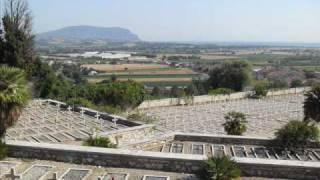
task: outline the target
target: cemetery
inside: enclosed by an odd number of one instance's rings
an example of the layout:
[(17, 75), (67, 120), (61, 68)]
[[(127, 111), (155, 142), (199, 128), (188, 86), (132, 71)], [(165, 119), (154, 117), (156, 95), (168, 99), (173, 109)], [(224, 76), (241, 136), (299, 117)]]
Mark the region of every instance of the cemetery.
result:
[[(9, 157), (0, 162), (0, 179), (17, 180), (34, 180), (38, 179), (45, 180), (87, 180), (91, 179), (108, 180), (172, 180), (176, 179), (187, 180), (194, 180), (198, 179), (195, 174), (202, 167), (203, 161), (210, 157), (216, 157), (229, 156), (239, 165), (245, 179), (257, 177), (305, 179), (313, 179), (320, 176), (320, 145), (311, 143), (303, 152), (293, 152), (280, 149), (274, 140), (274, 132), (292, 119), (303, 119), (303, 92), (266, 97), (261, 99), (237, 98), (232, 100), (228, 99), (190, 104), (182, 104), (175, 106), (164, 106), (141, 109), (146, 115), (157, 120), (152, 124), (145, 124), (114, 115), (97, 111), (83, 107), (75, 107), (58, 101), (47, 99), (32, 100), (24, 109), (17, 123), (6, 132), (6, 143), (9, 149)], [(244, 136), (233, 136), (225, 135), (223, 124), (225, 122), (224, 115), (231, 111), (243, 112), (246, 116), (248, 123), (248, 130)], [(118, 147), (115, 149), (83, 146), (83, 142), (90, 137), (107, 137)]]
[(245, 135), (263, 137), (273, 137), (276, 130), (291, 120), (298, 119), (298, 120), (303, 118), (303, 104), (304, 98), (303, 94), (289, 94), (291, 95), (273, 96), (269, 96), (263, 99), (247, 99), (249, 98), (226, 101), (208, 102), (206, 103), (154, 108), (146, 109), (142, 110), (146, 115), (157, 120), (156, 122), (157, 126), (173, 131), (196, 133), (225, 134), (224, 129), (222, 124), (225, 122), (224, 116), (229, 112), (233, 111), (240, 112), (245, 114), (248, 122), (247, 131)]
[(5, 136), (9, 140), (17, 140), (33, 142), (57, 143), (74, 144), (97, 134), (106, 133), (110, 133), (119, 130), (137, 126), (139, 124), (130, 123), (124, 124), (120, 122), (120, 117), (117, 117), (85, 108), (74, 109), (70, 106), (66, 106), (66, 104), (61, 102), (50, 100), (32, 100), (24, 110), (20, 118), (14, 127), (10, 128)]
[(48, 161), (32, 160), (28, 162), (25, 162), (18, 159), (11, 158), (7, 161), (0, 161), (0, 179), (7, 180), (13, 180), (11, 179), (20, 180), (40, 180), (38, 179), (47, 180), (90, 180), (94, 179), (101, 180), (155, 180), (170, 180), (170, 176), (173, 179), (187, 179), (191, 180), (196, 179), (194, 175), (188, 174), (182, 174), (166, 172), (145, 170), (132, 169), (118, 168), (109, 168), (92, 166), (82, 165), (76, 165), (67, 163), (63, 163)]

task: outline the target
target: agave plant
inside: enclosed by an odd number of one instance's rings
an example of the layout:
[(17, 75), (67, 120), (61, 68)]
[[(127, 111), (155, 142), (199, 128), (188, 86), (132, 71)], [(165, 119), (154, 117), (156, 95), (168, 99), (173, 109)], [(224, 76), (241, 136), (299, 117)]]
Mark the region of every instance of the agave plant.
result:
[(22, 111), (23, 106), (26, 104), (29, 98), (29, 93), (27, 85), (26, 75), (24, 71), (19, 69), (5, 66), (0, 66), (0, 137), (3, 137), (5, 133), (7, 128), (13, 125), (18, 119)]

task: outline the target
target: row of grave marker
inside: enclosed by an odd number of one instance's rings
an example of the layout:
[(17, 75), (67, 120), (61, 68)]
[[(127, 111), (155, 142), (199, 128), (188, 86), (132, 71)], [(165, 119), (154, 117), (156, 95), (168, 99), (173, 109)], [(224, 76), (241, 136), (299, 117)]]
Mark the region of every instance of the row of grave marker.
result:
[[(300, 153), (294, 153), (276, 148), (267, 148), (262, 146), (256, 147), (249, 147), (249, 150), (247, 150), (246, 146), (234, 146), (234, 145), (230, 147), (231, 155), (235, 157), (246, 158), (260, 158), (265, 159), (288, 160), (311, 161), (320, 161), (320, 150), (314, 150), (310, 149)], [(171, 144), (166, 144), (162, 147), (161, 152), (180, 153), (184, 153), (184, 147), (185, 147), (183, 143), (169, 143)], [(219, 156), (228, 155), (225, 145), (214, 144), (216, 145), (210, 145), (212, 154), (214, 156)], [(205, 144), (192, 144), (191, 152), (192, 154), (203, 155), (205, 154)]]
[[(22, 180), (26, 179), (31, 180), (38, 180), (43, 179), (43, 177), (47, 176), (54, 167), (55, 166), (37, 165), (33, 165), (21, 174), (20, 175), (16, 173), (14, 168), (10, 168), (10, 172), (1, 176), (7, 179), (12, 180)], [(88, 169), (80, 169), (70, 168), (63, 174), (62, 174), (60, 178), (58, 178), (58, 174), (55, 172), (49, 180), (83, 180), (87, 179), (90, 174), (92, 170)], [(128, 180), (130, 175), (131, 174), (123, 173), (107, 173), (103, 175), (96, 178), (98, 180)], [(142, 180), (170, 180), (170, 176), (143, 175)]]

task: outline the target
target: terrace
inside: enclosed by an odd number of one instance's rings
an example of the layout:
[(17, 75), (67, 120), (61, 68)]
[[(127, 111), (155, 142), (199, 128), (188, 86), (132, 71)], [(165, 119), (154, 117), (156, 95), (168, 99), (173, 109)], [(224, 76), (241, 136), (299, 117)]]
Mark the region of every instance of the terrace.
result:
[(125, 123), (121, 118), (89, 109), (85, 108), (73, 108), (61, 102), (50, 100), (32, 100), (24, 110), (17, 123), (7, 131), (6, 138), (8, 140), (19, 140), (33, 142), (76, 144), (94, 135), (107, 133), (110, 134), (117, 131), (134, 127), (140, 125), (138, 124), (129, 122)]

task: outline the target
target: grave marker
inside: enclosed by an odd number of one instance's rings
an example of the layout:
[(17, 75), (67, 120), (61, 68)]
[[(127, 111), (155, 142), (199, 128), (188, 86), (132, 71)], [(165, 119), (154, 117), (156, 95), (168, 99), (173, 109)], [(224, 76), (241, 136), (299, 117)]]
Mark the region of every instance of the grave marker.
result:
[(16, 175), (15, 170), (16, 169), (12, 168), (11, 167), (10, 172), (9, 174), (5, 174), (5, 177), (10, 179), (11, 180), (21, 179), (21, 175)]

